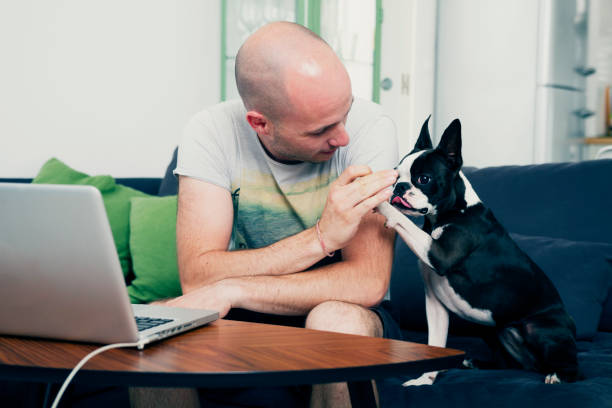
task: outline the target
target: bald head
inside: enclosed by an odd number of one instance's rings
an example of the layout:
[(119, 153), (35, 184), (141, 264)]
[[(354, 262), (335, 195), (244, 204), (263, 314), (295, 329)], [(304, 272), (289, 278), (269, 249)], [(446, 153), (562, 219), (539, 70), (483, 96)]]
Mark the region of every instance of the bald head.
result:
[(235, 73), (238, 90), (247, 110), (255, 110), (274, 120), (291, 111), (299, 99), (304, 87), (311, 89), (325, 89), (325, 81), (337, 79), (350, 82), (344, 66), (329, 45), (313, 32), (298, 24), (287, 22), (276, 22), (265, 25), (250, 36), (237, 52)]

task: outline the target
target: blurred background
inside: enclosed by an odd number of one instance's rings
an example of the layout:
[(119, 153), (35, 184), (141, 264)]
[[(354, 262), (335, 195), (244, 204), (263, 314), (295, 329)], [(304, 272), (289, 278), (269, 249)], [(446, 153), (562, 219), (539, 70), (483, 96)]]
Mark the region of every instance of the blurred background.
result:
[(320, 34), (333, 47), (349, 69), (355, 94), (382, 104), (397, 123), (401, 155), (410, 151), (423, 121), (431, 114), (430, 130), (436, 140), (450, 121), (457, 117), (463, 122), (464, 164), (479, 167), (497, 165), (588, 160), (612, 144), (609, 134), (609, 87), (612, 83), (612, 1), (604, 0), (104, 0), (0, 1), (0, 177), (33, 177), (44, 162), (54, 155), (82, 172), (120, 177), (161, 177), (188, 119), (203, 107), (237, 96), (233, 72), (235, 52), (247, 36), (266, 22), (280, 20), (295, 21)]

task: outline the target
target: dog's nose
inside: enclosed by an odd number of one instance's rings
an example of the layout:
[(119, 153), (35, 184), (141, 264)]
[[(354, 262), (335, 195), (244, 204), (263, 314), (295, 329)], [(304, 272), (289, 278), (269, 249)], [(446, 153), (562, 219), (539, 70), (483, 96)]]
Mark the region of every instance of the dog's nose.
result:
[(394, 195), (399, 196), (403, 196), (411, 187), (410, 183), (406, 182), (400, 182), (395, 185), (394, 191)]

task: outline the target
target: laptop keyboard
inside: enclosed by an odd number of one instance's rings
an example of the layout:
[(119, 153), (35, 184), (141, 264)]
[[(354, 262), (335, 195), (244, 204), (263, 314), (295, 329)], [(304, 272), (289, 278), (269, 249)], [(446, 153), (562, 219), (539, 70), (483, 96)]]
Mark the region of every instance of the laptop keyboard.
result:
[(173, 321), (173, 319), (154, 318), (135, 316), (138, 331), (142, 331)]

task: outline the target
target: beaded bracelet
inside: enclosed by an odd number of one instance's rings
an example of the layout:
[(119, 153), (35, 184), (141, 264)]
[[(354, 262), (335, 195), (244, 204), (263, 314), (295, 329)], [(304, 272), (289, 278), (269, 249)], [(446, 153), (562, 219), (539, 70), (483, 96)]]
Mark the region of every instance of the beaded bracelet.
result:
[(321, 247), (326, 256), (331, 257), (333, 257), (335, 253), (335, 251), (332, 251), (330, 254), (327, 250), (324, 244), (321, 234), (319, 224), (320, 219), (317, 219), (316, 226), (316, 230), (317, 236), (319, 240)]

